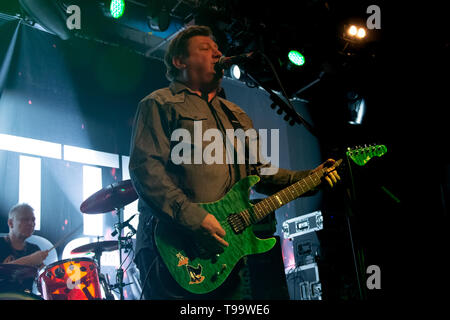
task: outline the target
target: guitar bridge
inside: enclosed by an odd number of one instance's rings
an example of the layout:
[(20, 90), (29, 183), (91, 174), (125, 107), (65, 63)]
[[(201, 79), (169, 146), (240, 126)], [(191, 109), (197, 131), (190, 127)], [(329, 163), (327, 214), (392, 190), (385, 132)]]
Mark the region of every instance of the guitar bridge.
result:
[(243, 218), (240, 214), (232, 214), (227, 217), (227, 221), (230, 226), (235, 233), (237, 234), (241, 233), (245, 230), (246, 226), (245, 220)]

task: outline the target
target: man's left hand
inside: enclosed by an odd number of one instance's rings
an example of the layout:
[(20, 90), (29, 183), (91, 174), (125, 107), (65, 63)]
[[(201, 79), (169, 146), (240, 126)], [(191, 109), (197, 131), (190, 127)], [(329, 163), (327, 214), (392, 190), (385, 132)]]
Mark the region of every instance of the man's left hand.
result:
[(327, 170), (327, 174), (325, 175), (325, 179), (331, 187), (332, 187), (341, 179), (337, 172), (336, 168), (331, 168), (336, 161), (333, 159), (328, 159), (312, 171), (315, 172), (324, 168), (328, 168)]

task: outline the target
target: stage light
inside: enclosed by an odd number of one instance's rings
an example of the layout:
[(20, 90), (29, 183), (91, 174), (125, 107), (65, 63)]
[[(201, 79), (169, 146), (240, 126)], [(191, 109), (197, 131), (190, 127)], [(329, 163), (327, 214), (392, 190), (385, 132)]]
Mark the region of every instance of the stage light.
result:
[(116, 19), (120, 18), (123, 14), (125, 10), (125, 4), (124, 0), (111, 0), (110, 7), (110, 12), (112, 17)]
[(359, 28), (356, 36), (361, 39), (365, 37), (366, 36), (366, 32), (364, 28)]
[(61, 144), (49, 142), (41, 140), (34, 139), (21, 137), (17, 136), (4, 134), (0, 134), (0, 150), (12, 151), (13, 152), (22, 153), (44, 157), (52, 158), (57, 159), (62, 159)]
[(291, 50), (288, 55), (288, 57), (290, 61), (293, 64), (297, 66), (301, 66), (305, 63), (305, 59), (303, 55), (299, 52), (295, 50)]
[[(83, 165), (83, 201), (102, 188), (102, 170), (101, 168)], [(103, 236), (103, 223), (104, 225), (103, 215), (97, 214), (83, 214), (83, 234), (93, 236)]]
[(32, 157), (20, 155), (19, 176), (19, 203), (27, 203), (32, 206), (34, 210), (35, 219), (35, 230), (40, 230), (41, 212), (41, 158), (36, 157)]
[(72, 146), (65, 145), (63, 146), (64, 154), (64, 160), (69, 161), (100, 166), (115, 168), (119, 169), (119, 156), (116, 154), (109, 153), (97, 151), (89, 149)]
[[(138, 200), (135, 200), (135, 201), (125, 206), (123, 211), (124, 217), (124, 221), (129, 219), (132, 215), (138, 212)], [(130, 179), (129, 170), (129, 163), (130, 157), (126, 156), (122, 156), (122, 180), (126, 180)], [(132, 225), (137, 231), (138, 225), (138, 218), (135, 218), (130, 221), (131, 226)], [(132, 238), (136, 239), (136, 233)]]
[(149, 27), (153, 30), (162, 32), (167, 30), (169, 28), (171, 20), (170, 11), (166, 3), (162, 0), (151, 0), (148, 4), (147, 9), (148, 19), (148, 23)]
[(361, 40), (366, 37), (367, 33), (365, 28), (363, 27), (359, 27), (356, 25), (350, 25), (347, 29), (347, 37), (350, 41), (351, 38), (352, 40), (357, 39)]
[(348, 106), (350, 114), (349, 124), (356, 125), (361, 125), (363, 119), (365, 114), (366, 108), (365, 100), (355, 92), (349, 92), (347, 96), (348, 98)]
[(231, 68), (231, 76), (232, 78), (237, 80), (240, 79), (241, 75), (241, 71), (238, 65), (233, 65)]
[(353, 25), (348, 29), (348, 34), (351, 36), (356, 36), (358, 31), (357, 27)]

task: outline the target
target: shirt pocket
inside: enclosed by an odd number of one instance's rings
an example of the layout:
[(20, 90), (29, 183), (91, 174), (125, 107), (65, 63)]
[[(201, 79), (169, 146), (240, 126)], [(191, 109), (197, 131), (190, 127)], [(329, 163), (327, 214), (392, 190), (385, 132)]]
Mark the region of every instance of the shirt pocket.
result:
[(194, 130), (196, 127), (198, 131), (201, 127), (201, 133), (202, 135), (207, 128), (207, 122), (208, 118), (207, 115), (200, 114), (189, 110), (178, 110), (178, 119), (177, 124), (175, 129), (186, 129), (190, 134), (192, 140), (194, 137)]

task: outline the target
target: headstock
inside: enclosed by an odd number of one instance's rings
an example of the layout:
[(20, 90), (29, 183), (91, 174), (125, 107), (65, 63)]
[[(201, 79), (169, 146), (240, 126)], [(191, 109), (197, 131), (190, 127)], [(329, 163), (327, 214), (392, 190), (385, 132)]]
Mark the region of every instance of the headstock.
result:
[(385, 145), (368, 145), (370, 146), (365, 145), (364, 147), (360, 146), (353, 148), (348, 148), (346, 155), (352, 159), (356, 164), (360, 166), (364, 166), (369, 160), (376, 156), (379, 157), (383, 156), (387, 151), (387, 149)]

